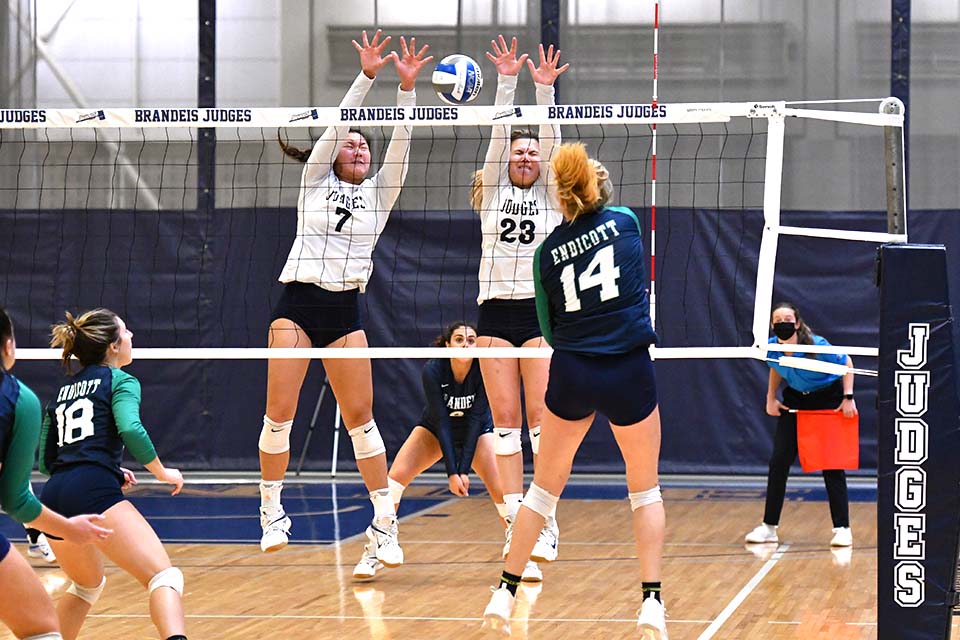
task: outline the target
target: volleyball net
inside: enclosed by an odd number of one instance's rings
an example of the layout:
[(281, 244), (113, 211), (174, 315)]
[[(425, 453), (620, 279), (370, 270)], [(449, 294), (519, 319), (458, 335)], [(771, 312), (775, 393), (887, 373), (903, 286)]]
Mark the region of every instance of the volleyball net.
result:
[[(4, 229), (0, 296), (21, 318), (21, 359), (56, 358), (44, 345), (48, 325), (66, 310), (108, 305), (137, 327), (137, 359), (242, 359), (322, 357), (420, 358), (444, 354), (424, 347), (446, 322), (476, 316), (477, 272), (483, 230), (468, 201), (473, 172), (482, 166), (491, 135), (503, 126), (561, 132), (563, 141), (584, 141), (590, 153), (608, 167), (615, 192), (612, 204), (631, 207), (641, 220), (650, 263), (652, 299), (660, 341), (655, 358), (766, 358), (769, 321), (779, 244), (792, 236), (836, 250), (847, 243), (905, 242), (904, 218), (880, 212), (862, 228), (835, 225), (829, 216), (812, 213), (802, 227), (781, 219), (780, 205), (784, 145), (790, 145), (789, 127), (818, 123), (854, 130), (864, 149), (875, 156), (876, 201), (892, 213), (903, 196), (902, 163), (891, 173), (884, 152), (902, 155), (902, 115), (893, 102), (876, 100), (841, 104), (739, 103), (516, 106), (206, 109), (13, 110), (0, 117), (0, 223)], [(396, 125), (409, 126), (412, 138), (405, 182), (374, 254), (372, 279), (363, 302), (371, 350), (265, 350), (270, 311), (281, 290), (276, 281), (297, 230), (296, 207), (303, 165), (284, 156), (277, 139), (308, 150), (324, 127), (360, 127), (373, 144), (373, 172), (383, 166), (385, 151)], [(523, 228), (496, 229), (501, 241), (524, 242)], [(840, 344), (835, 351), (875, 357), (876, 348)], [(518, 357), (546, 357), (518, 349)]]

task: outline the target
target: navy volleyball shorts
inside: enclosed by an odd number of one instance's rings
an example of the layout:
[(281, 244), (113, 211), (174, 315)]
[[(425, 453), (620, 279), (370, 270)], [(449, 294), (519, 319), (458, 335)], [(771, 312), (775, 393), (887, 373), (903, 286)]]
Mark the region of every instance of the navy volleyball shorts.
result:
[(545, 402), (549, 410), (559, 417), (568, 420), (580, 420), (597, 411), (604, 415), (614, 426), (627, 426), (638, 422), (649, 416), (657, 406), (657, 396), (654, 370), (647, 346), (623, 354), (603, 355), (587, 355), (555, 350), (552, 356)]
[(285, 284), (283, 292), (272, 312), (271, 321), (281, 318), (292, 320), (310, 337), (313, 347), (322, 348), (347, 335), (363, 328), (359, 310), (358, 298), (359, 290), (355, 289), (341, 292), (330, 292), (313, 283), (290, 282)]
[(68, 518), (82, 514), (100, 514), (116, 504), (125, 500), (121, 487), (123, 481), (119, 470), (113, 471), (99, 464), (84, 464), (72, 465), (55, 471), (45, 484), (40, 499), (45, 506)]
[(479, 306), (477, 335), (504, 339), (515, 347), (519, 347), (529, 340), (543, 336), (538, 321), (535, 298), (517, 300), (495, 299), (486, 300)]
[(0, 562), (2, 562), (10, 551), (11, 545), (8, 539), (0, 532)]

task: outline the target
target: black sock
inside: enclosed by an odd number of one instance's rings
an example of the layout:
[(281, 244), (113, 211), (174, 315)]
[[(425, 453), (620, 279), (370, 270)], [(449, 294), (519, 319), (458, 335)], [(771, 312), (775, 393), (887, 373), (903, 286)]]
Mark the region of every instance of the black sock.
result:
[(39, 530), (31, 528), (26, 528), (26, 533), (30, 544), (38, 544), (38, 538), (41, 532)]
[(508, 573), (507, 571), (503, 571), (500, 581), (500, 586), (505, 585), (512, 595), (516, 596), (516, 592), (521, 580), (521, 576)]
[(661, 597), (661, 582), (642, 582), (643, 599), (650, 597), (654, 597), (657, 601), (662, 602)]

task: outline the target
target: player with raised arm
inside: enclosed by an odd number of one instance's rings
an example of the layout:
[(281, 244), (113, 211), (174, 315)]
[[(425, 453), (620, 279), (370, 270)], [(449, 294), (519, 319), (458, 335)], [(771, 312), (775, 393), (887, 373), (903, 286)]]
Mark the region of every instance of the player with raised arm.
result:
[[(365, 289), (373, 269), (372, 254), (406, 178), (411, 126), (395, 126), (381, 169), (370, 178), (370, 149), (363, 133), (343, 127), (328, 127), (309, 154), (282, 144), (287, 154), (305, 162), (299, 196), (297, 233), (280, 277), (285, 289), (273, 313), (268, 337), (270, 348), (368, 347), (359, 315), (358, 297)], [(374, 518), (366, 533), (380, 560), (389, 567), (403, 564), (395, 510), (388, 486), (385, 447), (373, 415), (373, 389), (370, 359), (323, 359), (323, 364), (353, 445), (357, 465), (373, 504)], [(261, 474), (261, 551), (275, 551), (287, 545), (291, 522), (280, 503), (283, 480), (289, 462), (290, 434), (300, 391), (310, 361), (306, 359), (271, 359), (268, 363), (267, 404), (259, 443)], [(339, 106), (352, 107), (360, 105), (382, 67), (393, 61), (400, 79), (396, 102), (400, 107), (416, 104), (415, 81), (421, 68), (432, 59), (425, 45), (417, 52), (415, 39), (401, 39), (402, 55), (382, 53), (391, 37), (381, 38), (379, 29), (370, 41), (363, 31), (362, 44), (352, 41), (360, 56), (361, 70)]]
[[(562, 220), (555, 208), (553, 176), (549, 164), (541, 170), (541, 159), (549, 160), (560, 141), (559, 126), (541, 125), (538, 136), (528, 131), (511, 131), (510, 125), (497, 125), (493, 128), (482, 171), (476, 174), (470, 201), (481, 217), (482, 251), (479, 273), (478, 347), (546, 347), (537, 321), (533, 277), (533, 259), (536, 248)], [(495, 448), (507, 512), (507, 528), (503, 556), (509, 552), (512, 527), (523, 493), (521, 383), (524, 394), (531, 445), (536, 461), (549, 363), (546, 359), (484, 358), (480, 365), (494, 422)], [(499, 71), (495, 105), (513, 105), (519, 71), (526, 63), (536, 86), (537, 104), (553, 105), (555, 79), (569, 68), (569, 64), (559, 66), (560, 49), (539, 47), (540, 62), (536, 67), (525, 53), (517, 58), (517, 40), (513, 38), (509, 47), (502, 35), (491, 43), (492, 51), (486, 54)], [(532, 559), (549, 562), (556, 559), (559, 533), (554, 514), (549, 515)], [(526, 572), (539, 573), (539, 569), (531, 564)]]

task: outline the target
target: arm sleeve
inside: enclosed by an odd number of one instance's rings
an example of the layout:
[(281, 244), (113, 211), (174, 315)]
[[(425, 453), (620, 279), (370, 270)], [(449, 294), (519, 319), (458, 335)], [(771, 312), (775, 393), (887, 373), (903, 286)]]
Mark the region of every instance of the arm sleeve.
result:
[[(540, 125), (538, 135), (540, 144), (542, 173), (545, 178), (545, 184), (550, 204), (555, 210), (558, 206), (556, 195), (556, 183), (551, 161), (555, 152), (561, 144), (561, 131), (560, 126), (552, 123)], [(536, 100), (538, 105), (551, 106), (555, 104), (555, 89), (553, 85), (544, 85), (536, 83)]]
[(112, 409), (119, 434), (125, 445), (137, 461), (145, 465), (158, 457), (154, 446), (140, 420), (141, 387), (137, 379), (118, 370), (114, 370), (114, 378), (112, 400)]
[(442, 391), (437, 380), (431, 375), (429, 369), (425, 366), (422, 376), (423, 387), (430, 413), (435, 419), (436, 436), (439, 442), (446, 472), (448, 476), (457, 474), (457, 464), (453, 442), (452, 431), (449, 415), (444, 405)]
[(20, 522), (31, 522), (40, 515), (42, 508), (39, 501), (30, 490), (30, 475), (34, 464), (41, 423), (41, 413), (40, 404), (35, 394), (26, 385), (20, 384), (20, 394), (16, 405), (14, 423), (6, 456), (0, 475), (0, 505), (11, 516)]
[(458, 462), (458, 473), (469, 475), (481, 430), (489, 423), (490, 419), (489, 407), (484, 388), (481, 384), (477, 390), (473, 405), (468, 417), (468, 431), (461, 456)]
[[(507, 125), (496, 125), (492, 127), (491, 137), (485, 157), (482, 176), (483, 188), (483, 203), (490, 203), (502, 182), (506, 179), (508, 168), (511, 127)], [(507, 76), (500, 74), (498, 78), (495, 106), (505, 106), (514, 104), (517, 83), (517, 76)]]
[[(399, 195), (407, 174), (409, 158), (409, 151), (412, 126), (407, 124), (394, 127), (390, 142), (386, 150), (383, 165), (374, 180), (376, 196), (378, 200), (377, 215), (383, 214), (382, 219), (378, 219), (378, 225), (382, 228)], [(397, 106), (416, 106), (416, 95), (415, 90), (405, 91), (398, 87), (397, 100)]]
[[(318, 183), (322, 178), (330, 172), (333, 163), (348, 133), (349, 127), (327, 127), (324, 132), (314, 146), (304, 168), (302, 180), (303, 187)], [(355, 79), (348, 91), (340, 103), (339, 108), (360, 106), (373, 83), (374, 79), (369, 78), (361, 71)]]
[(536, 250), (533, 262), (534, 274), (535, 296), (538, 321), (542, 335), (548, 344), (552, 345), (552, 321), (548, 297), (541, 281), (540, 264), (541, 251), (543, 246), (542, 243)]

